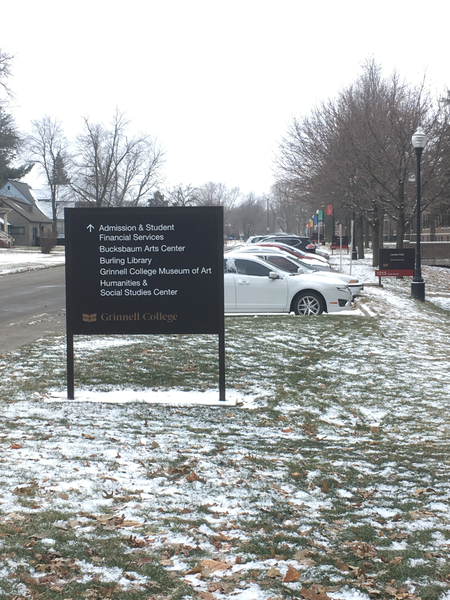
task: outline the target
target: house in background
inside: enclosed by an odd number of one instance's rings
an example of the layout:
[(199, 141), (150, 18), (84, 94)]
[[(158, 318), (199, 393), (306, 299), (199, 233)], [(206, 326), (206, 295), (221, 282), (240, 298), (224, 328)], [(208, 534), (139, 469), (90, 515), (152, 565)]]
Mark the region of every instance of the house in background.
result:
[[(64, 240), (65, 234), (64, 209), (75, 207), (75, 202), (68, 199), (71, 190), (70, 190), (69, 186), (63, 185), (58, 186), (56, 206), (57, 228), (58, 236), (59, 240)], [(32, 193), (35, 199), (36, 206), (49, 218), (53, 221), (53, 212), (50, 188), (46, 186), (46, 188), (33, 189)]]
[(7, 181), (0, 190), (0, 228), (3, 232), (0, 236), (0, 242), (3, 247), (11, 244), (11, 237), (13, 245), (22, 246), (34, 246), (38, 245), (38, 239), (43, 232), (52, 232), (52, 219), (45, 215), (37, 205), (36, 200), (32, 193), (32, 189), (28, 184), (14, 181)]

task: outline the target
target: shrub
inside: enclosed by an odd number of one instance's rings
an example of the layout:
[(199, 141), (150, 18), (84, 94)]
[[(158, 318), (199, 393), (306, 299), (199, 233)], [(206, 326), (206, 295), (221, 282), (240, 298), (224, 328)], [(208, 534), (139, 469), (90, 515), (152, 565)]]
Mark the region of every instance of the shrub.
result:
[(57, 238), (58, 236), (56, 232), (50, 231), (43, 231), (40, 236), (39, 241), (40, 247), (42, 253), (49, 254), (54, 247), (56, 246), (57, 242)]

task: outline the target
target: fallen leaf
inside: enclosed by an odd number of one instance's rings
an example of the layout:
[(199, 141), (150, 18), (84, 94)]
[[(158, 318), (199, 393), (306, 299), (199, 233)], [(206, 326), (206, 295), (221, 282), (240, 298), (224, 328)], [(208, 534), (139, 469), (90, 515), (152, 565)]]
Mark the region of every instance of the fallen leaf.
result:
[(299, 580), (301, 576), (299, 572), (293, 567), (290, 564), (287, 572), (283, 580), (283, 582), (294, 582)]
[(150, 557), (142, 557), (135, 562), (136, 566), (140, 567), (144, 565), (144, 564), (148, 564), (152, 563), (152, 558)]
[(9, 450), (10, 449), (16, 450), (14, 449), (19, 449), (23, 448), (23, 446), (17, 443), (14, 443), (9, 446)]
[(17, 487), (12, 491), (12, 493), (18, 496), (25, 496), (33, 494), (39, 487), (37, 483), (31, 483), (33, 484), (27, 486)]
[(301, 591), (302, 597), (308, 600), (331, 600), (331, 598), (327, 595), (322, 586), (313, 586), (310, 590), (302, 587)]
[(230, 568), (230, 564), (229, 564), (225, 561), (219, 561), (211, 559), (203, 559), (199, 564), (200, 567), (205, 568), (210, 568), (211, 572), (218, 571), (225, 571)]
[(192, 471), (192, 473), (186, 477), (186, 481), (191, 482), (198, 481), (202, 483), (206, 483), (206, 480), (202, 478), (199, 477), (195, 472), (196, 471)]
[(174, 564), (172, 559), (161, 559), (159, 562), (160, 565), (165, 566), (173, 566)]
[(95, 438), (95, 436), (89, 434), (83, 433), (82, 432), (82, 437), (86, 438), (84, 439), (94, 440)]
[(312, 554), (310, 550), (306, 550), (298, 549), (294, 557), (294, 561), (295, 560), (300, 564), (304, 566), (310, 567), (316, 564), (314, 560), (310, 558), (311, 553)]
[(282, 577), (282, 576), (281, 572), (277, 569), (273, 567), (271, 567), (266, 574), (266, 577), (273, 578)]

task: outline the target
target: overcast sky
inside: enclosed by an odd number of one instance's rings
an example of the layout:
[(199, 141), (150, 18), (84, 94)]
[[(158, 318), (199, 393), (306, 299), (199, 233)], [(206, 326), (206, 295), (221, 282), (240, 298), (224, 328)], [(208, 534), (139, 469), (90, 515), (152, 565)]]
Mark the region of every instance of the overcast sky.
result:
[(360, 0), (121, 0), (80, 0), (71, 3), (58, 0), (10, 0), (2, 8), (1, 48), (15, 56), (10, 84), (17, 98), (12, 111), (22, 132), (30, 131), (30, 121), (47, 115), (61, 121), (69, 139), (81, 131), (83, 116), (107, 124), (116, 108), (126, 113), (135, 129), (154, 135), (166, 150), (166, 185), (185, 184), (199, 185), (211, 181), (258, 194), (269, 192), (273, 179), (273, 154), (292, 117), (308, 113), (315, 104), (332, 96), (359, 76), (362, 61), (373, 56), (389, 74), (395, 68), (409, 81), (418, 82), (426, 71), (429, 84), (440, 94), (450, 86), (448, 36), (450, 5), (444, 0), (423, 2), (398, 0), (367, 2)]

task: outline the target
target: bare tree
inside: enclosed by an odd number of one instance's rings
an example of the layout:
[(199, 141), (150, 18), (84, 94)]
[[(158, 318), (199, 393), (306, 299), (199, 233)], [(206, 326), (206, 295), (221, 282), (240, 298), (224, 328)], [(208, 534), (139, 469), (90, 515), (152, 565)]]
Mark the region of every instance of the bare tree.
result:
[(266, 211), (266, 202), (264, 198), (259, 198), (252, 193), (250, 193), (229, 213), (226, 222), (230, 224), (230, 229), (240, 235), (245, 239), (254, 234), (264, 226)]
[(269, 201), (269, 207), (276, 215), (277, 221), (282, 227), (283, 231), (290, 233), (301, 234), (305, 231), (306, 225), (310, 218), (313, 208), (308, 198), (300, 193), (295, 187), (286, 182), (278, 182), (272, 186)]
[(84, 122), (84, 132), (77, 138), (75, 155), (72, 170), (71, 187), (76, 197), (86, 206), (103, 207), (136, 206), (142, 201), (148, 200), (148, 196), (161, 181), (161, 169), (164, 163), (164, 152), (148, 134), (140, 134), (133, 137), (128, 136), (129, 123), (123, 113), (116, 111), (110, 127), (92, 123), (85, 117)]
[(53, 119), (48, 116), (44, 116), (41, 120), (36, 120), (32, 121), (32, 134), (28, 137), (27, 144), (31, 159), (35, 161), (40, 167), (46, 179), (50, 192), (52, 207), (52, 232), (57, 233), (58, 207), (58, 191), (61, 186), (67, 186), (70, 182), (67, 170), (69, 158), (68, 151), (69, 144), (64, 134), (61, 123)]
[(231, 210), (237, 203), (240, 197), (240, 191), (237, 187), (229, 189), (224, 183), (219, 183), (209, 182), (196, 188), (196, 204), (200, 206), (224, 206), (227, 210)]
[(197, 188), (189, 184), (185, 185), (180, 184), (166, 190), (166, 196), (170, 205), (175, 206), (191, 206), (195, 205), (197, 197)]
[(415, 157), (410, 138), (419, 124), (432, 133), (433, 142), (423, 160), (423, 187), (424, 207), (431, 205), (448, 186), (448, 182), (438, 174), (437, 170), (446, 144), (437, 123), (447, 119), (443, 110), (437, 107), (424, 85), (412, 86), (402, 81), (395, 72), (389, 77), (384, 77), (380, 66), (370, 59), (364, 64), (361, 76), (335, 99), (324, 102), (314, 109), (309, 117), (294, 119), (281, 144), (277, 163), (279, 180), (293, 186), (303, 197), (307, 197), (318, 204), (329, 203), (352, 210), (369, 221), (373, 228), (374, 262), (378, 256), (378, 244), (384, 213), (397, 221), (397, 243), (400, 247), (415, 214)]
[(12, 73), (11, 65), (12, 65), (13, 56), (4, 51), (0, 48), (0, 89), (5, 93), (8, 98), (12, 98), (13, 94), (7, 82)]

